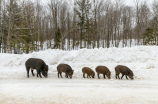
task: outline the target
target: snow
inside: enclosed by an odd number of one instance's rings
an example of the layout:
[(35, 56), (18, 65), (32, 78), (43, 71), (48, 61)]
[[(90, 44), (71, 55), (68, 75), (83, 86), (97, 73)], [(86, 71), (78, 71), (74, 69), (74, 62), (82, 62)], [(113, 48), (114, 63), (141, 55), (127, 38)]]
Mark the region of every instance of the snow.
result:
[[(31, 104), (40, 104), (44, 103), (49, 104), (61, 104), (65, 103), (72, 104), (87, 104), (89, 103), (110, 104), (157, 104), (158, 102), (157, 95), (158, 97), (158, 63), (158, 46), (136, 46), (129, 48), (130, 47), (120, 48), (106, 48), (84, 49), (68, 51), (56, 50), (51, 50), (51, 49), (43, 51), (30, 53), (31, 54), (7, 54), (1, 53), (0, 56), (0, 104), (20, 104), (24, 103)], [(30, 72), (30, 78), (27, 77), (25, 66), (25, 61), (30, 57), (36, 58), (40, 58), (44, 60), (49, 66), (48, 78), (41, 78), (33, 77)], [(112, 79), (103, 79), (103, 75), (100, 75), (101, 79), (98, 79), (96, 75), (94, 79), (85, 79), (82, 77), (82, 73), (81, 69), (86, 66), (92, 68), (95, 72), (95, 68), (99, 65), (104, 65), (108, 67), (112, 74)], [(134, 80), (126, 80), (125, 77), (121, 80), (115, 79), (115, 73), (114, 69), (116, 65), (125, 65), (129, 67), (134, 73)], [(73, 79), (61, 78), (57, 78), (57, 72), (56, 68), (59, 63), (65, 63), (70, 65), (74, 71)]]

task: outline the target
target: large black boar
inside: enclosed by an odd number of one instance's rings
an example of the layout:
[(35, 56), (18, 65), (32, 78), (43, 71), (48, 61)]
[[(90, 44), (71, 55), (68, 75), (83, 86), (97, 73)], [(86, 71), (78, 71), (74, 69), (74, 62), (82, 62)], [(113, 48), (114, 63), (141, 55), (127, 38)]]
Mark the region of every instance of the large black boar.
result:
[(71, 79), (72, 77), (74, 69), (73, 71), (72, 69), (69, 65), (65, 64), (60, 64), (57, 66), (58, 76), (59, 79), (59, 73), (62, 79), (62, 72), (66, 73), (65, 74), (65, 77), (68, 78), (68, 75)]
[[(89, 76), (90, 78), (92, 77), (93, 79), (95, 75), (95, 72), (93, 70), (87, 67), (82, 68), (83, 76), (85, 78), (85, 74), (87, 74), (87, 79)], [(90, 77), (90, 76), (92, 76)]]
[(133, 77), (133, 73), (128, 67), (121, 65), (117, 65), (115, 68), (115, 70), (116, 76), (115, 76), (117, 80), (117, 76), (120, 80), (119, 74), (122, 73), (122, 75), (121, 80), (125, 74), (126, 78), (127, 79), (128, 79), (127, 76), (131, 79), (135, 79)]
[(111, 77), (111, 73), (109, 69), (105, 66), (97, 66), (95, 70), (96, 70), (99, 80), (100, 79), (99, 75), (100, 73), (103, 74), (103, 77), (106, 78), (105, 75), (110, 79)]
[(48, 69), (48, 65), (46, 65), (44, 61), (42, 59), (34, 58), (29, 58), (25, 63), (26, 68), (27, 72), (27, 76), (29, 79), (29, 71), (31, 67), (32, 76), (33, 75), (34, 77), (33, 69), (36, 69), (37, 71), (37, 76), (38, 78), (38, 74), (42, 79), (41, 72), (43, 76), (46, 77), (47, 77)]

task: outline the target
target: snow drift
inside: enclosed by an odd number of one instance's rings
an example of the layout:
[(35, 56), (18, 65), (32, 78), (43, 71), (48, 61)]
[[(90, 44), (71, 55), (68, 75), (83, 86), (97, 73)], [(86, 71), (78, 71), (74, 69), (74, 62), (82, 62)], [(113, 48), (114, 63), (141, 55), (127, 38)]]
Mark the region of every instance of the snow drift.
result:
[[(86, 66), (91, 68), (94, 70), (99, 65), (104, 65), (108, 67), (112, 73), (112, 79), (114, 79), (115, 74), (114, 69), (116, 65), (125, 65), (129, 67), (134, 73), (136, 79), (158, 79), (157, 77), (158, 69), (157, 71), (158, 65), (158, 47), (156, 46), (135, 46), (137, 47), (128, 48), (130, 47), (122, 48), (109, 48), (89, 49), (83, 49), (70, 51), (56, 50), (51, 50), (51, 49), (43, 51), (38, 52), (34, 52), (30, 54), (5, 54), (1, 53), (0, 56), (0, 66), (2, 67), (0, 70), (1, 75), (0, 78), (2, 79), (6, 78), (6, 74), (8, 79), (9, 78), (21, 76), (26, 77), (25, 61), (29, 58), (40, 58), (44, 60), (49, 66), (49, 77), (57, 77), (57, 73), (56, 66), (61, 63), (65, 63), (70, 65), (73, 68), (74, 72), (74, 77), (82, 77), (82, 73), (81, 69)], [(10, 75), (10, 77), (7, 76)]]

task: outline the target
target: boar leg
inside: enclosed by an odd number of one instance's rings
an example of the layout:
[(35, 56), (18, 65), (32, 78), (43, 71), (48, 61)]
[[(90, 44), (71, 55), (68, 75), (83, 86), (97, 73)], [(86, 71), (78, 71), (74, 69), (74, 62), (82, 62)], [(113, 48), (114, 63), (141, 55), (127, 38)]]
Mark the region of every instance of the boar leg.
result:
[(27, 72), (27, 76), (29, 79), (29, 73), (30, 67), (26, 67)]
[(39, 70), (39, 74), (40, 78), (42, 78), (41, 73)]
[(40, 70), (38, 70), (37, 73), (37, 78), (39, 74), (40, 78), (42, 78)]
[(31, 70), (33, 76), (35, 76), (33, 72), (33, 70)]
[(62, 79), (62, 71), (60, 74), (60, 75)]
[(58, 79), (59, 77), (59, 71), (58, 73)]
[(126, 79), (128, 79), (127, 75), (126, 74)]
[(115, 74), (115, 78), (117, 79), (117, 74)]
[(37, 72), (37, 78), (38, 76), (38, 70)]
[(122, 79), (124, 75), (123, 73), (121, 79)]
[(116, 73), (115, 77), (117, 78), (115, 79), (119, 78), (120, 80), (119, 74)]
[(89, 77), (90, 78), (91, 78), (90, 74)]
[(65, 73), (65, 77), (68, 78), (68, 73)]
[(119, 80), (120, 78), (118, 73), (118, 75)]
[(27, 76), (29, 79), (29, 70), (27, 70)]
[(97, 74), (99, 79), (100, 79), (99, 74), (98, 72)]
[(68, 78), (68, 74), (66, 72), (65, 77)]
[(83, 73), (83, 77), (85, 78), (85, 73)]
[(41, 73), (40, 71), (39, 74), (40, 78), (42, 78)]
[(37, 72), (37, 78), (38, 76), (38, 70), (36, 70)]
[(105, 74), (103, 74), (103, 76), (106, 80)]

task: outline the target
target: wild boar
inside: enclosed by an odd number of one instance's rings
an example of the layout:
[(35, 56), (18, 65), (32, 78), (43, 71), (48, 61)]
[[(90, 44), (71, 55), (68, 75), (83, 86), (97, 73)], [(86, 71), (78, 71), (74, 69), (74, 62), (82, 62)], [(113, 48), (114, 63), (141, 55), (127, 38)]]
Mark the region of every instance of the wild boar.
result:
[(119, 74), (122, 73), (122, 75), (121, 80), (125, 74), (126, 78), (127, 79), (128, 79), (127, 76), (131, 79), (134, 79), (133, 76), (134, 75), (132, 71), (127, 67), (122, 65), (118, 65), (115, 67), (115, 71), (116, 75), (115, 76), (117, 80), (117, 76), (120, 80)]
[(26, 68), (27, 72), (27, 76), (29, 79), (29, 71), (31, 67), (31, 69), (32, 75), (35, 76), (33, 72), (34, 69), (38, 70), (37, 71), (37, 76), (38, 78), (38, 74), (42, 79), (41, 72), (43, 76), (46, 77), (47, 77), (48, 73), (47, 75), (48, 71), (48, 65), (46, 65), (44, 61), (42, 59), (34, 58), (29, 58), (25, 63)]
[(100, 73), (103, 74), (103, 77), (106, 78), (105, 75), (110, 79), (111, 77), (111, 73), (109, 69), (105, 66), (97, 66), (95, 70), (96, 70), (99, 80), (100, 79), (99, 75)]
[(72, 77), (74, 70), (72, 70), (72, 68), (67, 64), (60, 64), (57, 66), (58, 76), (59, 79), (59, 73), (62, 79), (62, 72), (66, 73), (65, 74), (65, 76), (67, 79), (69, 75), (69, 78), (73, 78)]
[[(85, 74), (87, 74), (87, 79), (89, 77), (90, 79), (92, 76), (93, 79), (95, 75), (95, 72), (91, 69), (87, 67), (83, 67), (85, 68), (82, 68), (83, 76), (85, 79)], [(90, 77), (90, 76), (91, 76), (91, 77)]]

